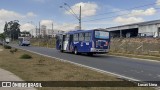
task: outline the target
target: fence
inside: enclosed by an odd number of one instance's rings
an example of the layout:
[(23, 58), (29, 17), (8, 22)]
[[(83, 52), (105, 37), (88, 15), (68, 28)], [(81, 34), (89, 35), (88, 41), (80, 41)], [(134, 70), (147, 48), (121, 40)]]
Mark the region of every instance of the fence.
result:
[(32, 38), (31, 41), (31, 45), (36, 46), (44, 47), (51, 48), (55, 48), (56, 43), (55, 38)]
[(115, 38), (117, 39), (111, 39), (110, 51), (114, 53), (119, 53), (134, 54), (149, 55), (151, 55), (160, 56), (160, 39), (158, 38), (127, 38), (121, 39)]

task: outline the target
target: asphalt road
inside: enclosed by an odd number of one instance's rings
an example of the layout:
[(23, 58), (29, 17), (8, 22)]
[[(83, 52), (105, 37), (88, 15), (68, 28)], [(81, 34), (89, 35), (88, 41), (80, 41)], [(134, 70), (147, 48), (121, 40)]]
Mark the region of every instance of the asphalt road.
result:
[(32, 47), (34, 46), (26, 47), (25, 46), (11, 45), (18, 48), (22, 48), (28, 50), (43, 54), (54, 57), (67, 60), (73, 62), (81, 64), (92, 67), (106, 71), (114, 73), (120, 75), (135, 79), (143, 81), (160, 81), (160, 62), (156, 62), (148, 61), (139, 60), (127, 58), (118, 57), (106, 55), (95, 55), (91, 57), (92, 56), (80, 55), (76, 55), (68, 53), (62, 53), (60, 52), (55, 49), (39, 47)]

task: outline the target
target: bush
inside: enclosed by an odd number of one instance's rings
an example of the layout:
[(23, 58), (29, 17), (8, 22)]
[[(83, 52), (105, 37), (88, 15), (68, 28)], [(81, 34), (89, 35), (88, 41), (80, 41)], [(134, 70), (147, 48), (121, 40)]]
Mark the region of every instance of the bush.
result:
[(16, 48), (12, 51), (17, 52), (19, 50)]
[(24, 55), (21, 55), (20, 59), (31, 59), (33, 57), (27, 54), (22, 54)]
[(11, 49), (13, 47), (6, 45), (4, 45), (4, 48), (7, 49)]
[(15, 51), (16, 52), (19, 50), (16, 48), (14, 49), (10, 49), (10, 51), (13, 55)]

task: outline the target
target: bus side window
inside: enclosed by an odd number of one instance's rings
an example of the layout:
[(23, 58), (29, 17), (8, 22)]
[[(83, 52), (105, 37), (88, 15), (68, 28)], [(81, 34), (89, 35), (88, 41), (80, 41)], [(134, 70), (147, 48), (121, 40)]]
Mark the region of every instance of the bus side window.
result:
[(85, 33), (85, 41), (90, 41), (91, 39), (91, 33)]
[(84, 33), (79, 33), (79, 41), (84, 41)]
[(77, 41), (79, 41), (79, 35), (78, 34), (74, 34), (73, 36), (73, 40), (76, 42)]
[(69, 35), (65, 35), (65, 41), (68, 41), (69, 39)]

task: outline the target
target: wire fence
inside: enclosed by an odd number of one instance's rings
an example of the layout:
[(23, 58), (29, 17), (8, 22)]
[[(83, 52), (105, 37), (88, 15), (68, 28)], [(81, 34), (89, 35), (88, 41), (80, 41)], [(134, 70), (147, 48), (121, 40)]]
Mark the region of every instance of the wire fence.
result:
[(30, 41), (32, 46), (46, 47), (49, 48), (55, 48), (56, 43), (55, 38), (32, 38)]
[(110, 52), (117, 53), (123, 53), (130, 54), (145, 55), (151, 55), (160, 56), (160, 39), (158, 38), (123, 38), (125, 39), (113, 38), (115, 39), (111, 39), (110, 50)]

